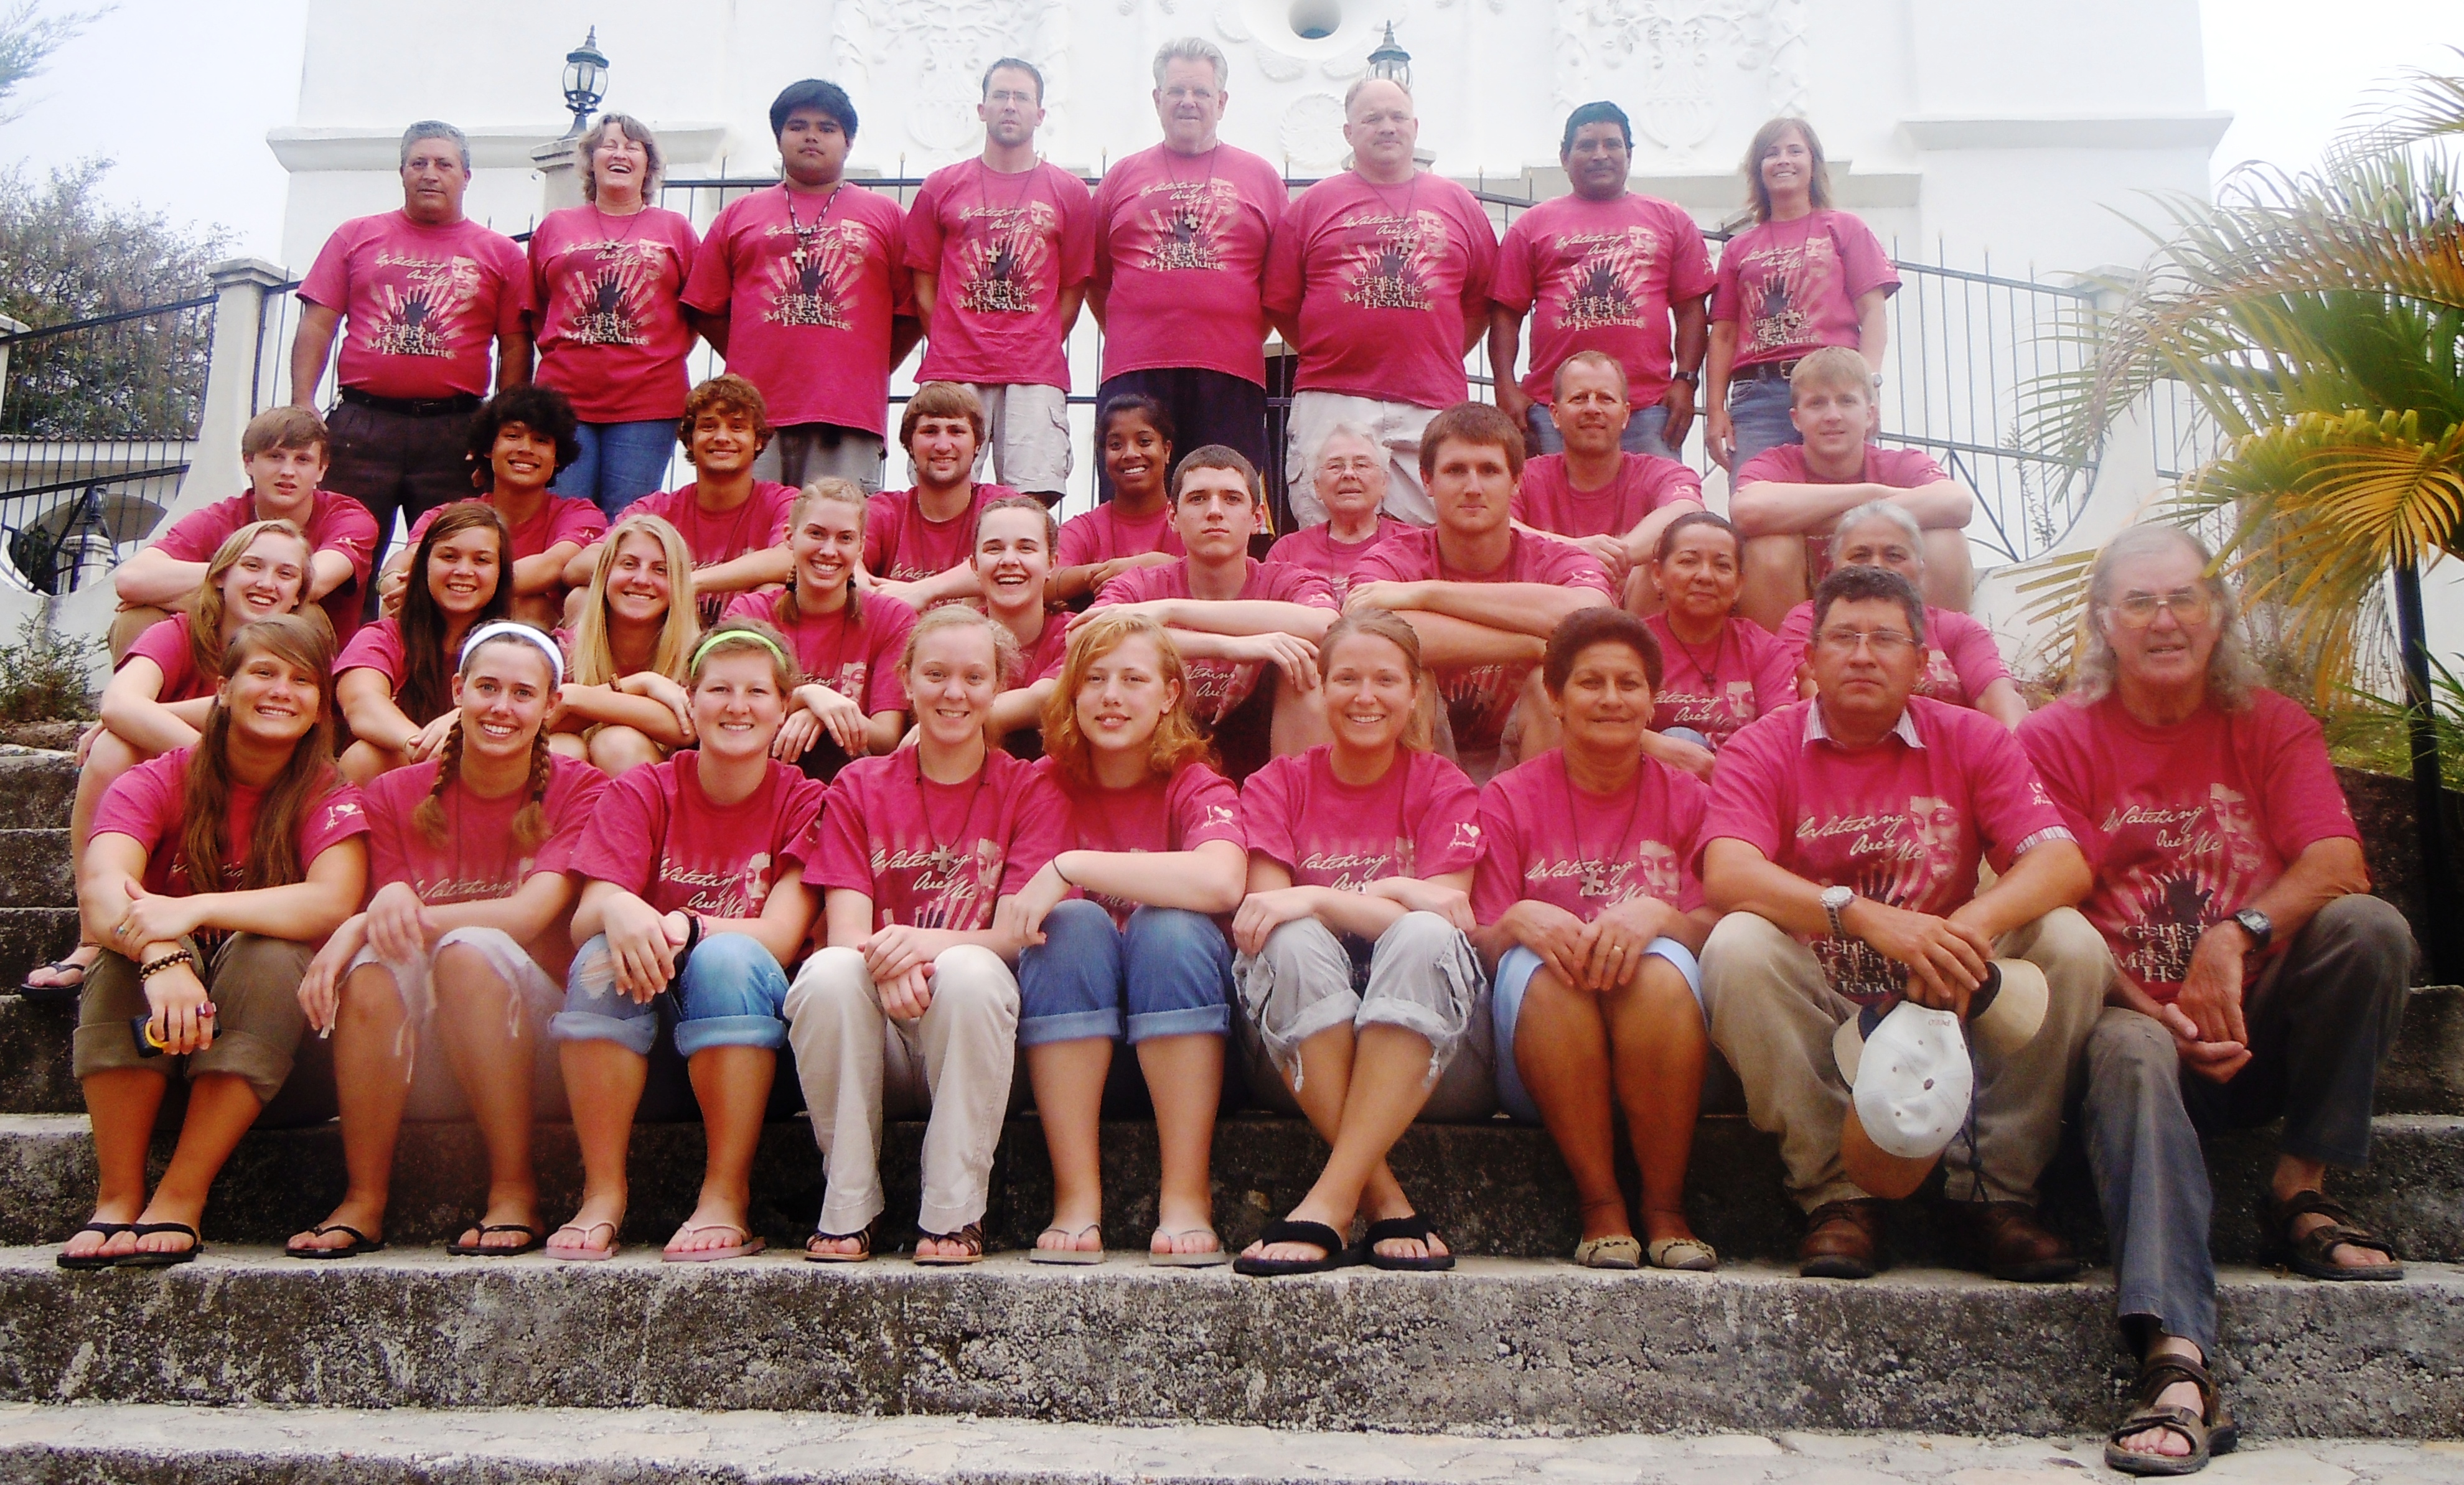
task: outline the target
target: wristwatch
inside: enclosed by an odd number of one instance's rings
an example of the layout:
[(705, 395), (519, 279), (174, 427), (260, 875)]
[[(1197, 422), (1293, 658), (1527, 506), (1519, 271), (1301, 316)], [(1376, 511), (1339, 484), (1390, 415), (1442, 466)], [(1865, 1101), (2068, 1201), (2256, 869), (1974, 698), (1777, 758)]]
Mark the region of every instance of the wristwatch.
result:
[(1699, 387), (1701, 374), (1698, 370), (1676, 370), (1671, 373), (1670, 380), (1674, 382), (1683, 382), (1690, 386)]
[(2252, 939), (2254, 951), (2264, 952), (2272, 941), (2273, 921), (2267, 914), (2255, 908), (2245, 908), (2233, 915), (2233, 919)]
[(1828, 918), (1831, 936), (1836, 939), (1843, 939), (1848, 937), (1843, 919), (1844, 910), (1857, 897), (1855, 890), (1847, 885), (1834, 885), (1823, 889), (1819, 900)]

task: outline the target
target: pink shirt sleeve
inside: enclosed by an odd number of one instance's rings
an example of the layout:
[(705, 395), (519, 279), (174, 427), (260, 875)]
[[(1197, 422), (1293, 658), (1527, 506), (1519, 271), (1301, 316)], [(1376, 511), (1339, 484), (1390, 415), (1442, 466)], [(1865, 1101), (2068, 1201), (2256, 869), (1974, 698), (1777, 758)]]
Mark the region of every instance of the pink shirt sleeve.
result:
[(134, 839), (151, 857), (169, 831), (179, 827), (184, 815), (182, 779), (189, 750), (181, 748), (131, 767), (111, 785), (99, 804), (89, 836), (119, 834)]
[(1701, 873), (1701, 853), (1714, 838), (1735, 838), (1754, 847), (1774, 863), (1784, 862), (1784, 812), (1791, 809), (1790, 775), (1800, 751), (1805, 723), (1802, 712), (1793, 707), (1767, 715), (1732, 735), (1721, 751), (1711, 783), (1709, 803), (1695, 843), (1697, 874)]
[(1298, 853), (1290, 827), (1291, 796), (1297, 774), (1309, 765), (1308, 753), (1276, 758), (1251, 775), (1240, 789), (1241, 827), (1248, 849), (1292, 869)]
[(1067, 798), (1047, 775), (1026, 772), (1021, 765), (1020, 799), (1005, 854), (997, 897), (1016, 894), (1066, 846), (1069, 835), (1069, 810)]
[(599, 801), (612, 782), (596, 767), (585, 765), (568, 769), (559, 769), (552, 782), (548, 809), (550, 833), (534, 853), (533, 874), (572, 871), (580, 844), (597, 811)]
[(862, 706), (869, 716), (891, 711), (904, 712), (910, 709), (911, 699), (897, 667), (918, 616), (914, 610), (895, 599), (880, 598), (878, 602), (865, 602), (861, 612), (868, 634), (866, 646), (869, 659)]
[(2081, 734), (2085, 709), (2067, 699), (2061, 699), (2023, 720), (2016, 736), (2059, 813), (2094, 870), (2101, 868), (2111, 838), (2089, 818), (2092, 769), (2086, 757)]
[(2304, 849), (2324, 839), (2361, 839), (2325, 745), (2321, 724), (2295, 702), (2276, 693), (2262, 692), (2256, 696), (2250, 721), (2264, 730), (2258, 765), (2263, 783), (2264, 819), (2271, 842), (2289, 865)]
[(827, 793), (803, 853), (807, 883), (857, 893), (870, 898), (875, 893), (862, 814), (865, 806), (853, 781), (843, 777)]
[(1748, 627), (1757, 715), (1765, 715), (1798, 700), (1798, 653), (1746, 619)]
[(944, 242), (943, 229), (939, 218), (941, 183), (929, 179), (919, 189), (907, 214), (903, 235), (904, 258), (911, 271), (938, 273)]
[[(1698, 229), (1671, 233), (1673, 255), (1669, 269), (1669, 288), (1672, 303), (1687, 299), (1698, 299), (1716, 289), (1718, 278), (1702, 233)], [(1694, 227), (1690, 218), (1683, 218), (1683, 226)]]
[(829, 791), (822, 781), (791, 774), (779, 800), (779, 816), (771, 835), (780, 844), (771, 880), (792, 868), (810, 873), (811, 865), (808, 857), (817, 825)]
[(303, 871), (329, 848), (354, 836), (365, 834), (369, 827), (361, 792), (349, 784), (341, 784), (301, 815), (298, 831), (299, 858)]
[(867, 571), (877, 574), (884, 571), (896, 550), (903, 522), (906, 497), (903, 493), (880, 492), (868, 499), (864, 527), (864, 561)]
[(606, 881), (642, 898), (649, 893), (664, 832), (666, 802), (653, 767), (638, 767), (611, 783), (601, 794), (571, 857), (569, 870), (590, 879)]
[(1084, 285), (1094, 274), (1097, 230), (1097, 218), (1091, 197), (1074, 176), (1067, 183), (1076, 189), (1058, 191), (1063, 217), (1061, 249), (1060, 284), (1064, 290)]
[(1831, 223), (1833, 235), (1839, 248), (1845, 290), (1851, 300), (1873, 289), (1898, 290), (1902, 281), (1872, 230), (1859, 218), (1848, 212), (1837, 212)]
[(1977, 827), (1987, 845), (1987, 857), (1997, 873), (2008, 871), (2020, 845), (2048, 829), (2068, 831), (2068, 825), (2053, 802), (2019, 741), (1999, 723), (1971, 711), (1946, 708), (1945, 714), (1957, 725), (1975, 807)]
[(1519, 315), (1529, 312), (1535, 291), (1532, 258), (1536, 251), (1535, 234), (1530, 229), (1531, 216), (1527, 212), (1510, 224), (1499, 248), (1489, 294), (1496, 304)]
[(1500, 245), (1494, 225), (1475, 198), (1465, 195), (1463, 227), (1467, 245), (1463, 281), (1459, 298), (1466, 327), (1479, 327), (1485, 333), (1492, 282), (1496, 272)]
[(750, 197), (741, 197), (726, 205), (713, 220), (709, 234), (693, 251), (680, 300), (684, 305), (702, 314), (716, 317), (728, 316), (734, 288), (734, 267), (731, 257), (733, 233), (741, 204)]
[(164, 696), (173, 689), (173, 677), (192, 670), (187, 615), (177, 615), (151, 625), (132, 643), (117, 664), (115, 670), (124, 667), (129, 660), (142, 657), (153, 662), (163, 674), (164, 685), (157, 695)]
[(377, 535), (377, 524), (371, 513), (356, 498), (326, 492), (316, 536), (318, 552), (332, 551), (344, 556), (351, 565), (355, 580), (363, 584), (370, 574)]
[(1268, 314), (1288, 319), (1297, 314), (1306, 292), (1303, 263), (1304, 242), (1313, 214), (1305, 202), (1288, 206), (1272, 232), (1265, 268), (1262, 301)]
[(1493, 925), (1524, 897), (1523, 846), (1510, 803), (1494, 779), (1479, 795), (1478, 811), (1480, 848), (1471, 896), (1471, 907), (1475, 920), (1483, 925)]
[(1181, 768), (1168, 784), (1167, 801), (1177, 850), (1189, 851), (1213, 841), (1229, 841), (1245, 847), (1245, 836), (1241, 826), (1241, 798), (1227, 780), (1204, 764), (1191, 764)]
[(604, 537), (607, 528), (606, 519), (594, 502), (588, 499), (550, 497), (555, 501), (547, 545), (551, 546), (567, 542), (585, 547)]
[(1428, 797), (1414, 825), (1415, 867), (1424, 880), (1475, 867), (1481, 853), (1480, 795), (1457, 765), (1434, 755), (1421, 755), (1443, 766), (1436, 768), (1422, 763), (1428, 777)]
[(1098, 560), (1095, 554), (1100, 538), (1096, 528), (1098, 512), (1090, 511), (1077, 516), (1063, 523), (1059, 533), (1056, 558), (1053, 565), (1057, 569), (1089, 565)]
[(357, 223), (346, 222), (328, 236), (296, 292), (301, 300), (339, 312), (347, 309), (349, 295), (348, 255), (352, 245), (346, 238)]
[(1927, 637), (1949, 657), (1959, 676), (1962, 691), (1969, 705), (1974, 705), (1988, 687), (1996, 681), (2010, 678), (2010, 674), (1991, 632), (1970, 616), (1936, 610), (1936, 621), (1945, 632)]
[(399, 688), (406, 670), (406, 656), (399, 634), (398, 620), (386, 619), (362, 628), (342, 649), (336, 661), (335, 673), (338, 677), (353, 669), (369, 669), (385, 676), (390, 688)]
[(1518, 535), (1517, 542), (1536, 549), (1528, 565), (1527, 574), (1517, 581), (1540, 583), (1562, 587), (1587, 587), (1608, 596), (1614, 595), (1604, 569), (1588, 552), (1570, 543)]

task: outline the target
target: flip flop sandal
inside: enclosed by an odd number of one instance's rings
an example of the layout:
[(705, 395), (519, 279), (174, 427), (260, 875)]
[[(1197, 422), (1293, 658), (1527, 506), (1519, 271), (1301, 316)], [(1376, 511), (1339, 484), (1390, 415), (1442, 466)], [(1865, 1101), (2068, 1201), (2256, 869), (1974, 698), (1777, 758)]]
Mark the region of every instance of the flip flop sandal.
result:
[[(63, 1252), (55, 1256), (56, 1265), (62, 1270), (89, 1272), (117, 1266), (119, 1259), (104, 1255), (99, 1251), (77, 1256)], [(134, 1224), (89, 1222), (73, 1232), (72, 1237), (89, 1231), (101, 1233), (107, 1246), (110, 1239), (121, 1233), (134, 1230)]]
[[(618, 1223), (601, 1220), (586, 1224), (567, 1223), (558, 1228), (543, 1251), (548, 1257), (568, 1262), (598, 1262), (612, 1259), (620, 1249), (617, 1242)], [(560, 1246), (554, 1244), (553, 1237), (568, 1231), (577, 1232), (586, 1239), (601, 1228), (608, 1230), (610, 1239), (604, 1248), (586, 1244)]]
[[(804, 1261), (823, 1264), (850, 1264), (868, 1261), (874, 1255), (875, 1225), (869, 1226), (854, 1233), (836, 1234), (818, 1230), (807, 1240), (803, 1253)], [(856, 1252), (850, 1252), (816, 1249), (812, 1246), (815, 1241), (844, 1241), (855, 1239), (860, 1244)]]
[[(79, 998), (86, 978), (93, 966), (65, 958), (37, 967), (20, 985), (17, 993), (31, 1003), (51, 1004), (74, 1002)], [(77, 978), (69, 984), (35, 985), (32, 983), (32, 975), (45, 970), (60, 975), (74, 974)]]
[(742, 1225), (717, 1223), (687, 1226), (679, 1229), (677, 1236), (713, 1230), (731, 1231), (737, 1233), (739, 1241), (727, 1247), (680, 1252), (663, 1251), (662, 1261), (675, 1263), (704, 1263), (724, 1261), (756, 1254), (765, 1250), (767, 1240), (752, 1234)]
[(544, 1247), (545, 1235), (539, 1230), (526, 1224), (476, 1224), (476, 1231), (483, 1240), (489, 1233), (518, 1232), (524, 1234), (525, 1242), (512, 1246), (494, 1246), (481, 1243), (466, 1245), (457, 1241), (447, 1245), (445, 1252), (454, 1256), (511, 1257), (538, 1251)]
[[(2203, 1365), (2185, 1357), (2164, 1356), (2144, 1363), (2137, 1381), (2133, 1411), (2109, 1432), (2103, 1457), (2108, 1468), (2133, 1475), (2184, 1475), (2203, 1470), (2212, 1457), (2232, 1452), (2238, 1443), (2237, 1427), (2223, 1407), (2211, 1377)], [(2191, 1449), (2188, 1454), (2175, 1456), (2123, 1450), (2123, 1438), (2160, 1429), (2182, 1438)], [(2176, 1406), (2160, 1406), (2155, 1401), (2167, 1386), (2184, 1381), (2198, 1387), (2203, 1404), (2198, 1413)]]
[(1643, 1258), (1643, 1247), (1632, 1234), (1616, 1234), (1602, 1237), (1582, 1239), (1573, 1255), (1573, 1262), (1579, 1266), (1593, 1269), (1629, 1271), (1640, 1269)]
[(953, 1233), (919, 1233), (919, 1250), (921, 1241), (956, 1242), (962, 1245), (962, 1252), (955, 1255), (928, 1255), (918, 1252), (913, 1261), (919, 1266), (963, 1266), (980, 1262), (984, 1255), (984, 1236), (980, 1223), (971, 1223)]
[(1712, 1246), (1693, 1236), (1652, 1240), (1647, 1249), (1650, 1261), (1655, 1268), (1683, 1272), (1713, 1272), (1719, 1268), (1718, 1255)]
[(351, 1241), (341, 1247), (327, 1247), (286, 1245), (285, 1255), (294, 1259), (320, 1260), (342, 1259), (382, 1251), (387, 1246), (382, 1237), (372, 1239), (355, 1228), (342, 1224), (331, 1224), (309, 1229), (309, 1237), (319, 1237), (335, 1232), (346, 1233)]
[(1276, 1277), (1323, 1273), (1346, 1266), (1351, 1260), (1341, 1234), (1329, 1225), (1304, 1220), (1281, 1219), (1265, 1224), (1258, 1241), (1265, 1247), (1294, 1242), (1321, 1248), (1325, 1255), (1317, 1259), (1272, 1259), (1241, 1255), (1232, 1263), (1236, 1273), (1250, 1276)]
[[(1043, 1230), (1044, 1233), (1060, 1232), (1070, 1246), (1060, 1248), (1045, 1248), (1039, 1245), (1027, 1253), (1028, 1260), (1034, 1263), (1055, 1265), (1089, 1266), (1101, 1264), (1105, 1257), (1100, 1236), (1100, 1224), (1091, 1223), (1074, 1231), (1054, 1225)], [(1092, 1250), (1078, 1248), (1078, 1240), (1089, 1232), (1097, 1232), (1099, 1241)]]
[[(2330, 1281), (2393, 1281), (2403, 1279), (2406, 1271), (2393, 1245), (2358, 1227), (2348, 1209), (2316, 1190), (2303, 1190), (2280, 1205), (2270, 1196), (2264, 1200), (2272, 1234), (2283, 1247), (2291, 1268), (2306, 1276)], [(2333, 1250), (2342, 1244), (2382, 1252), (2390, 1262), (2365, 1266), (2337, 1264), (2332, 1258)], [(2310, 1214), (2324, 1216), (2328, 1221), (2297, 1238), (2291, 1234), (2294, 1219)]]
[(1376, 1245), (1388, 1240), (1418, 1240), (1425, 1243), (1433, 1234), (1433, 1229), (1422, 1215), (1417, 1213), (1405, 1217), (1385, 1219), (1370, 1224), (1362, 1239), (1361, 1252), (1367, 1262), (1377, 1269), (1392, 1272), (1443, 1272), (1455, 1268), (1456, 1258), (1451, 1252), (1415, 1257), (1392, 1257), (1377, 1253)]
[(1214, 1240), (1214, 1248), (1190, 1252), (1155, 1250), (1151, 1244), (1147, 1259), (1149, 1266), (1182, 1268), (1195, 1268), (1220, 1266), (1229, 1261), (1231, 1255), (1223, 1250), (1220, 1235), (1211, 1228), (1191, 1229), (1174, 1232), (1157, 1228), (1155, 1236), (1173, 1241), (1191, 1233), (1203, 1232)]
[(119, 1258), (114, 1266), (140, 1269), (160, 1269), (190, 1263), (203, 1252), (199, 1233), (192, 1226), (180, 1223), (133, 1224), (130, 1230), (140, 1239), (158, 1233), (174, 1232), (187, 1234), (191, 1244), (184, 1250), (165, 1252), (142, 1250)]

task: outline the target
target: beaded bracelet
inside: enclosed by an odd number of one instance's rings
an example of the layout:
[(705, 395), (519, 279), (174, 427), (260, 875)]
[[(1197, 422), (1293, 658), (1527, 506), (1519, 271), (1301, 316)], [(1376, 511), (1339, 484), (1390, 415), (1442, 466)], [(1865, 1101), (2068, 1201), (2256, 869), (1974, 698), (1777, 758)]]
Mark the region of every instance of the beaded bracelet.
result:
[(194, 966), (196, 962), (192, 953), (187, 947), (181, 947), (168, 954), (142, 965), (139, 971), (139, 978), (141, 983), (150, 980), (158, 973), (183, 964)]

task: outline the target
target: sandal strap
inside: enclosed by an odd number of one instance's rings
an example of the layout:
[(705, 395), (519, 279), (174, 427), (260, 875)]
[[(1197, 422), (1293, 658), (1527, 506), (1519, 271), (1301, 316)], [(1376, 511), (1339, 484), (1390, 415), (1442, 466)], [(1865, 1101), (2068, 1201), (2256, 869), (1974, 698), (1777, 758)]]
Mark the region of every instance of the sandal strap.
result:
[(980, 1221), (970, 1223), (954, 1232), (940, 1233), (919, 1233), (920, 1238), (931, 1241), (960, 1243), (970, 1254), (980, 1256), (984, 1251), (984, 1235)]
[(1364, 1242), (1373, 1249), (1381, 1242), (1398, 1240), (1414, 1240), (1425, 1242), (1433, 1233), (1433, 1228), (1424, 1215), (1416, 1212), (1403, 1217), (1384, 1219), (1370, 1223), (1364, 1233)]
[[(2317, 1264), (2333, 1266), (2330, 1255), (2335, 1246), (2347, 1245), (2373, 1250), (2395, 1261), (2401, 1257), (2392, 1244), (2361, 1227), (2349, 1209), (2318, 1190), (2307, 1188), (2281, 1203), (2267, 1199), (2272, 1220), (2287, 1244)], [(2314, 1214), (2326, 1218), (2326, 1223), (2294, 1237), (2291, 1225), (2297, 1218)]]
[(2391, 1260), (2397, 1260), (2400, 1256), (2391, 1243), (2364, 1230), (2331, 1222), (2305, 1232), (2298, 1241), (2298, 1246), (2306, 1257), (2320, 1264), (2334, 1267), (2354, 1267), (2350, 1265), (2336, 1265), (2331, 1255), (2335, 1247), (2347, 1245), (2376, 1251)]
[(831, 1255), (845, 1257), (869, 1257), (873, 1252), (874, 1228), (869, 1224), (864, 1229), (852, 1233), (832, 1233), (816, 1230), (804, 1243), (804, 1251), (810, 1254), (821, 1252), (814, 1247), (815, 1242), (842, 1242), (851, 1240), (858, 1242), (858, 1249), (854, 1254), (835, 1253)]
[(1330, 1226), (1311, 1221), (1282, 1218), (1267, 1223), (1261, 1230), (1258, 1241), (1265, 1246), (1291, 1243), (1319, 1247), (1329, 1259), (1337, 1256), (1345, 1248), (1343, 1236)]
[(2108, 1441), (2117, 1444), (2131, 1436), (2156, 1429), (2164, 1429), (2182, 1437), (2194, 1453), (2211, 1429), (2207, 1420), (2180, 1407), (2148, 1405), (2139, 1408), (2108, 1432)]
[(2290, 1200), (2278, 1203), (2270, 1195), (2268, 1204), (2276, 1225), (2280, 1229), (2286, 1228), (2297, 1217), (2312, 1214), (2323, 1215), (2333, 1224), (2350, 1226), (2355, 1220), (2349, 1209), (2315, 1188), (2298, 1191)]
[(2187, 1383), (2198, 1388), (2201, 1400), (2200, 1424), (2205, 1427), (2216, 1416), (2218, 1394), (2212, 1376), (2201, 1363), (2176, 1354), (2166, 1354), (2144, 1361), (2136, 1381), (2135, 1399), (2143, 1414), (2188, 1411), (2173, 1406), (2159, 1406), (2156, 1401), (2165, 1389), (2177, 1383)]

